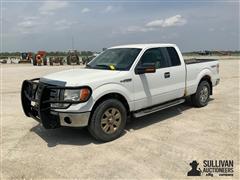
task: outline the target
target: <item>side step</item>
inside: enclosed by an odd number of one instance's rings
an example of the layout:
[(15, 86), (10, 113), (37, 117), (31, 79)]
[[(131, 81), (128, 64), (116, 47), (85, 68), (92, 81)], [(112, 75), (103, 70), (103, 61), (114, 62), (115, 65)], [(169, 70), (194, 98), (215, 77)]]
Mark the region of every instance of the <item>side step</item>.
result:
[(154, 108), (145, 109), (141, 111), (136, 111), (138, 112), (133, 113), (133, 116), (136, 118), (144, 116), (158, 111), (174, 106), (182, 103), (185, 102), (185, 99), (179, 99), (174, 101), (173, 101), (162, 104), (158, 106), (152, 107)]

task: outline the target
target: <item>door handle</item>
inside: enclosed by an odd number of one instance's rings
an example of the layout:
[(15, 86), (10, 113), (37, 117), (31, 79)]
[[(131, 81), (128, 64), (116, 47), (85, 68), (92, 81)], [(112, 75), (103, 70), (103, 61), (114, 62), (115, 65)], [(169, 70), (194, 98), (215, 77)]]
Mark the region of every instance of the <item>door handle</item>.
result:
[(164, 75), (165, 78), (170, 78), (170, 72), (165, 72)]

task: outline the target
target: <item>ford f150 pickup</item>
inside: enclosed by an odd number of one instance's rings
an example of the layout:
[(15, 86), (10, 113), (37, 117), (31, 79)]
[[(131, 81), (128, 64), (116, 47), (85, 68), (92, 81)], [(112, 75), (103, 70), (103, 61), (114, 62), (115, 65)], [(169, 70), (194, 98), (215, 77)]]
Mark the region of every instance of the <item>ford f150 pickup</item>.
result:
[(205, 59), (193, 59), (185, 62), (178, 47), (173, 44), (136, 44), (134, 45), (128, 45), (112, 47), (103, 52), (86, 65), (86, 67), (63, 71), (47, 75), (40, 78), (29, 80), (25, 80), (22, 85), (21, 96), (22, 105), (25, 115), (33, 118), (40, 122), (47, 129), (57, 128), (62, 126), (77, 127), (88, 127), (90, 133), (97, 139), (105, 142), (113, 140), (119, 137), (124, 130), (127, 118), (132, 116), (139, 117), (173, 106), (183, 103), (187, 97), (191, 97), (192, 104), (197, 107), (202, 107), (208, 104), (209, 97), (213, 92), (213, 87), (219, 83), (219, 63), (217, 60)]

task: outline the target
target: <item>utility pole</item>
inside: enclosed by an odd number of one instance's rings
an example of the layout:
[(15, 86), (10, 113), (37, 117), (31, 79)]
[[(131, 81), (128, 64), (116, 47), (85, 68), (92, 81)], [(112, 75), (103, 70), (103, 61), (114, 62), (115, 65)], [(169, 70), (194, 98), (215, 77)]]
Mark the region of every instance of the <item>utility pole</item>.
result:
[(72, 35), (72, 50), (74, 50), (74, 40)]

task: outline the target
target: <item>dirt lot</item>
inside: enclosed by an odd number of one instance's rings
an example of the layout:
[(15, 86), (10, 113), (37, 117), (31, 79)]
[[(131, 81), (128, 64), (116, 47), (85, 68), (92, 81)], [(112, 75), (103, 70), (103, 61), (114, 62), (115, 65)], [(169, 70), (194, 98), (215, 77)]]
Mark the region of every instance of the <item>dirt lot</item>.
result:
[(129, 178), (134, 179), (187, 179), (186, 173), (192, 168), (188, 165), (192, 160), (197, 160), (202, 170), (202, 160), (234, 160), (234, 178), (238, 180), (239, 172), (239, 79), (239, 60), (226, 59), (220, 61), (221, 81), (219, 86), (214, 89), (214, 94), (208, 106), (203, 108), (193, 108), (187, 103), (147, 116), (137, 119), (132, 119), (127, 126), (125, 133), (122, 137), (112, 142), (101, 144), (92, 139), (86, 129), (80, 129), (62, 128), (54, 130), (46, 130), (40, 125), (32, 119), (25, 117), (21, 109), (20, 96), (20, 87), (23, 80), (41, 76), (48, 73), (73, 68), (72, 66), (38, 67), (33, 67), (30, 65), (1, 65), (3, 72), (1, 92), (2, 92), (2, 100), (1, 144), (2, 154), (1, 162), (2, 178), (69, 178), (92, 179), (96, 178), (107, 179), (125, 179)]

